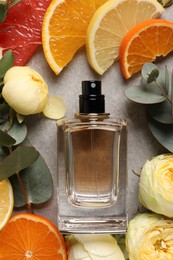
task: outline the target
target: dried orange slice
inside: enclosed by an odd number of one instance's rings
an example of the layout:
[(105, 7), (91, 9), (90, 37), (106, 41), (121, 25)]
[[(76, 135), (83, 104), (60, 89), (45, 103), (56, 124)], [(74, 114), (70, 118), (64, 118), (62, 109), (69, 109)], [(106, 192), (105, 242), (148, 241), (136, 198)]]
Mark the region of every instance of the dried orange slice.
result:
[(43, 49), (45, 57), (52, 70), (57, 74), (71, 61), (74, 55), (79, 48), (85, 44), (86, 33), (88, 25), (93, 15), (97, 8), (108, 0), (78, 0), (80, 1), (72, 0), (53, 0), (46, 12), (43, 22), (42, 33), (42, 37)]
[(122, 39), (131, 28), (145, 20), (154, 18), (158, 18), (164, 10), (162, 6), (155, 0), (110, 0), (100, 7), (95, 13), (88, 27), (86, 43), (88, 60), (91, 66), (98, 74), (102, 75), (113, 63), (117, 59), (119, 55), (119, 49)]
[(57, 228), (47, 219), (41, 216), (30, 214), (21, 213), (13, 216), (0, 233), (0, 259), (7, 260), (19, 260), (26, 259), (39, 260), (67, 260), (67, 256), (66, 252), (65, 243), (62, 236)]
[(173, 50), (173, 22), (165, 20), (157, 19), (148, 20), (136, 26), (131, 30), (127, 34), (122, 41), (120, 49), (120, 63), (121, 69), (123, 74), (126, 79), (130, 78), (132, 75), (141, 70), (143, 64), (154, 61), (157, 57), (161, 56), (165, 56)]

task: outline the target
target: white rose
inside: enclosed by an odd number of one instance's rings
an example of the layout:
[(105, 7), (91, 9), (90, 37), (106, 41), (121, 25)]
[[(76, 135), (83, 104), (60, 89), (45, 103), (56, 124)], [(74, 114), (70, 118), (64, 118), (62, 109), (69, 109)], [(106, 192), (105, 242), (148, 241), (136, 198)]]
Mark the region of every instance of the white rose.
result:
[(128, 228), (126, 236), (126, 247), (129, 254), (129, 259), (132, 260), (173, 260), (173, 220), (167, 218), (160, 215), (150, 213), (144, 213), (137, 216), (129, 222)]
[(39, 73), (29, 67), (23, 66), (15, 66), (8, 70), (4, 78), (4, 86), (2, 90), (2, 95), (5, 100), (8, 104), (11, 107), (18, 113), (24, 115), (34, 114), (42, 112), (44, 107), (47, 103), (48, 95), (48, 87), (47, 85)]
[(110, 235), (105, 234), (105, 235), (84, 234), (82, 235), (72, 235), (68, 237), (67, 238), (67, 247), (69, 252), (68, 259), (69, 260), (114, 260), (112, 259), (121, 260), (125, 260), (125, 258), (122, 252), (115, 239)]
[(142, 204), (147, 208), (154, 212), (164, 215), (168, 217), (173, 217), (173, 154), (164, 154), (155, 157), (150, 161), (148, 160), (144, 165), (142, 169), (140, 177), (139, 190), (139, 199)]

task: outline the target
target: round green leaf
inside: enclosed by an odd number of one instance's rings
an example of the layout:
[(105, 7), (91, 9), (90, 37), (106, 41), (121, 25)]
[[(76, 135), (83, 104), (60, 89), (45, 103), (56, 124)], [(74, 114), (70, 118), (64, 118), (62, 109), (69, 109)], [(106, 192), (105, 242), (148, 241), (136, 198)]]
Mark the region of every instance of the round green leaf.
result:
[(10, 147), (16, 143), (16, 140), (9, 135), (5, 132), (0, 129), (0, 145)]
[(22, 147), (18, 146), (15, 150), (10, 153), (5, 159), (0, 162), (0, 181), (11, 176), (16, 173), (30, 166), (31, 165), (38, 159), (39, 155), (38, 151), (36, 151), (34, 147)]
[(16, 120), (14, 120), (11, 127), (10, 128), (10, 124), (9, 121), (4, 124), (0, 125), (0, 129), (4, 131), (7, 131), (8, 135), (9, 135), (16, 140), (15, 144), (13, 145), (17, 145), (21, 143), (26, 138), (27, 134), (27, 128), (25, 124), (21, 123), (21, 124)]
[(159, 69), (156, 68), (152, 70), (149, 75), (147, 81), (147, 83), (150, 83), (154, 81), (154, 83), (157, 79), (159, 75)]
[(150, 105), (147, 107), (147, 111), (152, 118), (153, 118), (157, 121), (165, 124), (173, 124), (172, 109), (172, 107), (170, 103), (167, 100), (163, 102), (162, 103)]
[(156, 121), (152, 118), (149, 116), (147, 117), (148, 121), (148, 125), (153, 135), (158, 141), (161, 145), (171, 152), (173, 152), (173, 124), (163, 124)]
[(157, 70), (158, 72), (158, 68), (155, 64), (151, 63), (145, 63), (142, 68), (141, 73), (143, 78), (147, 83), (148, 79), (149, 76), (153, 70)]
[[(25, 189), (27, 195), (28, 201), (29, 202), (35, 204), (39, 204), (47, 201), (51, 198), (53, 191), (53, 184), (51, 175), (49, 170), (44, 160), (40, 155), (38, 159), (32, 166), (31, 166), (24, 170), (20, 173), (20, 177)], [(10, 179), (11, 182), (13, 187), (14, 195), (14, 200), (15, 207), (21, 207), (27, 204), (18, 181), (17, 175), (13, 175)]]
[(145, 104), (149, 104), (160, 103), (167, 99), (166, 98), (166, 97), (162, 95), (162, 94), (159, 88), (152, 84), (147, 84), (145, 85), (133, 86), (127, 89), (125, 92), (126, 97), (127, 97), (131, 100), (138, 103)]

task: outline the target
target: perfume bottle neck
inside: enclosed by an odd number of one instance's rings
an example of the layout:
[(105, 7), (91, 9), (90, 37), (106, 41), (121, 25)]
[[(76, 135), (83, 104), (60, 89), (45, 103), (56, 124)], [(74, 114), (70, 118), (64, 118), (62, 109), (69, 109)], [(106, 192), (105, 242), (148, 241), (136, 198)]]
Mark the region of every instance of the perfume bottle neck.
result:
[(80, 119), (82, 121), (103, 121), (105, 119), (109, 118), (110, 114), (108, 113), (75, 113), (75, 118)]

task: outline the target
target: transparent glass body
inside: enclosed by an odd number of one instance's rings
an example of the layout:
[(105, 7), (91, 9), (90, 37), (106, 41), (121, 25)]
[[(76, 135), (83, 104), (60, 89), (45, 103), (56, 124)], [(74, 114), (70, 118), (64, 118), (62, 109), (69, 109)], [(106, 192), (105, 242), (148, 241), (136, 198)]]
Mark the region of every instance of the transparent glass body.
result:
[[(58, 190), (59, 216), (58, 220), (60, 230), (66, 232), (78, 232), (87, 233), (94, 232), (98, 233), (104, 231), (100, 224), (104, 221), (109, 227), (106, 232), (110, 232), (110, 223), (112, 223), (112, 229), (118, 224), (115, 214), (120, 218), (123, 228), (119, 227), (118, 229), (120, 233), (126, 230), (127, 219), (126, 210), (126, 160), (126, 121), (109, 118), (109, 114), (76, 114), (76, 119), (70, 119), (58, 122), (58, 128), (62, 138), (61, 149), (59, 147), (59, 172), (58, 181), (59, 179)], [(63, 173), (65, 190), (62, 191), (62, 175)], [(63, 211), (62, 198), (62, 193), (65, 202)], [(88, 225), (88, 229), (86, 229), (85, 225)], [(120, 176), (123, 170), (123, 176)], [(116, 233), (116, 229), (115, 231), (111, 233)]]

